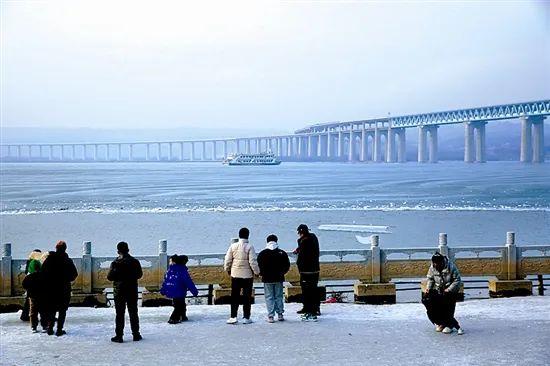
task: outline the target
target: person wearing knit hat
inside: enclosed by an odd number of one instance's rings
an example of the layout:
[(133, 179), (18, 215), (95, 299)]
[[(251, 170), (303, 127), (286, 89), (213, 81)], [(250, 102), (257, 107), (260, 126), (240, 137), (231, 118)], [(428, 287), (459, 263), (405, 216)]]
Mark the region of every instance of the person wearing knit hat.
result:
[(54, 334), (53, 328), (56, 322), (56, 313), (58, 313), (57, 320), (57, 329), (55, 335), (62, 336), (66, 334), (63, 328), (65, 322), (67, 310), (69, 306), (71, 295), (71, 283), (77, 278), (78, 273), (73, 262), (66, 253), (67, 245), (64, 241), (59, 241), (54, 248), (57, 250), (49, 252), (42, 265), (42, 269), (44, 288), (44, 299), (43, 304), (47, 315), (48, 327), (47, 332), (49, 336)]

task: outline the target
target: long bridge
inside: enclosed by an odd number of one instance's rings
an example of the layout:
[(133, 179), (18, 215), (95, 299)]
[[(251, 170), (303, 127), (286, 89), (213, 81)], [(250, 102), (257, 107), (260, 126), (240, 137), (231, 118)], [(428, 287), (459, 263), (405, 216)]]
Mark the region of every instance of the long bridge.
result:
[(93, 161), (119, 162), (125, 161), (218, 161), (233, 153), (259, 153), (271, 149), (281, 160), (296, 161), (330, 161), (403, 163), (407, 161), (406, 152), (406, 129), (415, 127), (418, 131), (417, 161), (421, 163), (436, 163), (438, 159), (438, 127), (450, 124), (463, 124), (465, 129), (464, 140), (464, 162), (486, 162), (486, 126), (489, 122), (514, 119), (521, 119), (521, 136), (520, 161), (539, 163), (545, 160), (544, 139), (544, 120), (550, 113), (550, 99), (528, 102), (500, 105), (364, 120), (315, 124), (298, 130), (288, 135), (192, 140), (119, 142), (61, 143), (16, 143), (2, 144), (1, 157), (3, 161), (25, 162), (34, 161), (60, 161), (64, 162)]

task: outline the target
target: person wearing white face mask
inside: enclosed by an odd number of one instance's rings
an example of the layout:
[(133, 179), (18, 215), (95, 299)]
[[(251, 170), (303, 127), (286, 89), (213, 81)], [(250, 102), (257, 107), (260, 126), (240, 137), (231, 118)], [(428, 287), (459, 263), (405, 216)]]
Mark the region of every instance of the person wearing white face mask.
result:
[(273, 324), (275, 313), (277, 313), (279, 322), (284, 320), (283, 289), (284, 276), (288, 271), (290, 267), (290, 262), (287, 253), (278, 247), (278, 240), (277, 236), (272, 234), (267, 237), (267, 243), (266, 248), (259, 253), (258, 258), (258, 263), (260, 270), (260, 274), (264, 283), (264, 289), (266, 305), (268, 312), (268, 322)]

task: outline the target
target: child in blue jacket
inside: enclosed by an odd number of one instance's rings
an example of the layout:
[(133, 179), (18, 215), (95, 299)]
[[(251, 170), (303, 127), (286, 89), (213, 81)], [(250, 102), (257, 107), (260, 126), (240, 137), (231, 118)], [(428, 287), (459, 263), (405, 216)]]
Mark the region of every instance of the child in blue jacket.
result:
[(173, 303), (174, 309), (168, 322), (170, 324), (176, 324), (188, 320), (186, 313), (186, 296), (188, 289), (194, 296), (198, 296), (198, 291), (189, 274), (186, 265), (188, 261), (188, 257), (184, 255), (174, 255), (170, 257), (170, 264), (163, 283), (160, 293), (165, 296), (173, 299)]

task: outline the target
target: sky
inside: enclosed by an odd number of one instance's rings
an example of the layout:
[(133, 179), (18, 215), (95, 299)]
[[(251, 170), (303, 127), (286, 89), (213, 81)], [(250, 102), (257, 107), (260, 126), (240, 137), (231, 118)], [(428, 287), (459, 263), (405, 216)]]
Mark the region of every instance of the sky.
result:
[(313, 123), (354, 120), (413, 113), (417, 113), (550, 98), (550, 1), (448, 1), (443, 3), (434, 1), (300, 1), (288, 2), (258, 1), (250, 2), (228, 1), (49, 1), (1, 0), (1, 127), (140, 129), (177, 128), (242, 129), (292, 131)]

